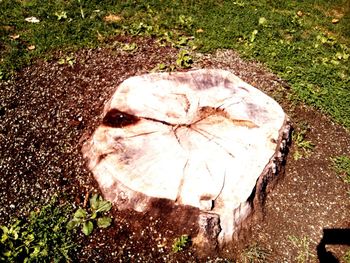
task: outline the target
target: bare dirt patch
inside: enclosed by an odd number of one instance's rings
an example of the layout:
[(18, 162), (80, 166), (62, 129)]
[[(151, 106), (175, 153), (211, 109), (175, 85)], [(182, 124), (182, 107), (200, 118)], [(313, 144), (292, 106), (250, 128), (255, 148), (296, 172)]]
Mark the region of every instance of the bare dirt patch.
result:
[[(13, 80), (0, 82), (0, 153), (0, 223), (7, 223), (10, 217), (24, 215), (32, 208), (46, 202), (54, 192), (62, 192), (77, 205), (81, 205), (87, 191), (97, 190), (97, 185), (87, 169), (81, 155), (82, 143), (100, 123), (103, 106), (120, 82), (131, 76), (149, 72), (159, 63), (175, 64), (177, 50), (158, 46), (152, 39), (133, 39), (125, 37), (116, 40), (124, 43), (137, 42), (138, 49), (128, 52), (113, 47), (102, 49), (83, 50), (76, 52), (74, 66), (57, 64), (58, 59), (65, 55), (57, 53), (57, 60), (39, 61), (19, 72)], [(243, 232), (240, 242), (228, 245), (223, 251), (219, 251), (210, 258), (224, 257), (233, 260), (243, 258), (245, 249), (255, 244), (268, 252), (268, 262), (295, 262), (301, 250), (290, 241), (291, 235), (298, 238), (307, 237), (310, 241), (310, 253), (314, 254), (312, 262), (318, 261), (316, 248), (323, 235), (323, 229), (350, 229), (350, 209), (349, 186), (338, 177), (332, 168), (330, 158), (339, 155), (350, 155), (350, 136), (347, 131), (316, 110), (300, 104), (295, 106), (288, 98), (288, 85), (257, 63), (245, 61), (232, 51), (220, 51), (214, 54), (206, 55), (196, 54), (194, 68), (217, 68), (229, 70), (250, 84), (275, 97), (291, 117), (294, 127), (305, 121), (309, 124), (308, 139), (314, 143), (315, 147), (310, 156), (294, 161), (293, 156), (296, 146), (292, 145), (286, 167), (285, 175), (267, 197), (264, 216), (253, 219), (253, 227)], [(182, 252), (173, 253), (171, 247), (173, 240), (183, 234), (196, 235), (196, 225), (185, 230), (181, 226), (181, 220), (191, 220), (191, 213), (179, 217), (180, 224), (168, 220), (168, 215), (178, 212), (166, 203), (160, 205), (168, 208), (168, 214), (141, 214), (134, 212), (119, 212), (115, 206), (113, 227), (94, 233), (89, 237), (79, 237), (82, 247), (76, 259), (81, 262), (105, 262), (109, 260), (124, 262), (175, 262), (202, 261), (193, 247)], [(349, 248), (344, 246), (337, 245), (328, 247), (339, 260)]]

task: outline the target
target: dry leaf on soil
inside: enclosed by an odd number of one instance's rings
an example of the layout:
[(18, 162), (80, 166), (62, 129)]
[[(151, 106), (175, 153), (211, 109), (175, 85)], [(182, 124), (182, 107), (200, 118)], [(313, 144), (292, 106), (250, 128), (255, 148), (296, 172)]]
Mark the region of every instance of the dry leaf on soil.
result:
[(12, 35), (9, 36), (9, 37), (14, 40), (18, 39), (19, 37), (20, 39), (20, 35), (16, 34)]
[(333, 18), (331, 22), (334, 24), (337, 24), (340, 20), (337, 18), (334, 18), (334, 20)]
[(29, 17), (25, 18), (25, 21), (32, 23), (39, 23), (40, 21), (38, 18), (34, 17)]
[(107, 22), (118, 22), (123, 18), (117, 15), (112, 14), (108, 14), (110, 15), (104, 17), (104, 20)]

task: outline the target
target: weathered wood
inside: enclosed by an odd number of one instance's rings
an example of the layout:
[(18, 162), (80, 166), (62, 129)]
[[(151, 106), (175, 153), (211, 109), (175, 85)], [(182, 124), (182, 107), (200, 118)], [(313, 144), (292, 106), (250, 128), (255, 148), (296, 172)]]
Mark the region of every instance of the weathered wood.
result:
[[(265, 179), (275, 175), (284, 157), (284, 149), (289, 136), (289, 128), (288, 118), (278, 104), (274, 100), (229, 72), (221, 70), (197, 70), (183, 73), (159, 73), (133, 77), (128, 79), (121, 84), (105, 107), (102, 122), (83, 149), (83, 153), (106, 198), (115, 203), (119, 209), (133, 209), (137, 211), (145, 211), (152, 209), (150, 203), (156, 199), (172, 200), (175, 204), (195, 207), (200, 209), (199, 224), (204, 226), (206, 222), (220, 224), (209, 235), (219, 235), (218, 242), (230, 241), (239, 224), (250, 214), (252, 202), (247, 201), (254, 191), (262, 191)], [(202, 226), (196, 241), (202, 242), (208, 235), (208, 229)]]

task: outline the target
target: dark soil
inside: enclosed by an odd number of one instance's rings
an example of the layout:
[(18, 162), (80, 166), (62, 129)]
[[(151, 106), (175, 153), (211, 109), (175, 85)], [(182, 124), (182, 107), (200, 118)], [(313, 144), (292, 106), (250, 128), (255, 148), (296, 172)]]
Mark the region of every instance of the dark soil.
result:
[[(25, 215), (32, 208), (48, 201), (53, 194), (59, 192), (76, 205), (82, 205), (87, 191), (98, 191), (98, 187), (85, 165), (80, 152), (83, 143), (102, 120), (101, 115), (104, 104), (122, 81), (131, 76), (149, 72), (160, 63), (174, 64), (178, 50), (168, 47), (160, 47), (151, 39), (134, 39), (123, 37), (111, 42), (110, 47), (78, 51), (75, 55), (75, 63), (71, 66), (67, 64), (59, 65), (58, 59), (67, 55), (57, 53), (56, 58), (49, 61), (39, 61), (18, 73), (14, 79), (0, 82), (0, 225), (9, 222), (10, 217)], [(210, 55), (194, 54), (195, 68), (218, 68), (230, 70), (247, 82), (274, 97), (290, 116), (294, 127), (305, 121), (309, 124), (308, 140), (312, 141), (316, 146), (309, 156), (296, 161), (292, 158), (297, 146), (292, 145), (287, 162), (285, 175), (267, 197), (263, 217), (254, 217), (252, 227), (242, 231), (242, 239), (211, 256), (212, 261), (220, 262), (219, 257), (245, 262), (248, 249), (255, 245), (268, 256), (268, 262), (296, 262), (303, 249), (297, 247), (290, 241), (290, 237), (302, 238), (306, 236), (310, 240), (309, 253), (314, 254), (310, 262), (318, 262), (318, 258), (322, 258), (322, 246), (316, 249), (322, 238), (324, 229), (350, 229), (350, 211), (349, 184), (345, 184), (332, 169), (330, 158), (339, 155), (350, 155), (350, 133), (316, 110), (290, 101), (288, 85), (257, 63), (244, 61), (234, 51), (219, 51)], [(167, 219), (179, 212), (169, 208), (166, 203), (162, 206), (170, 209), (166, 214), (143, 214), (130, 211), (118, 211), (117, 207), (113, 208), (113, 227), (95, 232), (89, 237), (79, 237), (83, 248), (77, 256), (79, 262), (191, 262), (204, 261), (193, 246), (174, 254), (171, 248), (174, 238), (184, 234), (196, 236), (196, 225), (184, 228), (182, 224), (195, 215), (195, 211), (178, 217), (178, 223)], [(336, 244), (325, 248), (340, 260), (349, 247)], [(131, 52), (121, 51), (116, 41), (127, 43), (132, 41), (137, 43), (138, 48)]]

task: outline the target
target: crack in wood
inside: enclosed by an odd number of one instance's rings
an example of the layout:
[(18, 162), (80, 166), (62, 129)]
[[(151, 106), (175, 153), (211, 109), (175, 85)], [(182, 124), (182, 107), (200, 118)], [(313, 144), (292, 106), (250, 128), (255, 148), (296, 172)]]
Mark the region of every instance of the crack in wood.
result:
[[(240, 126), (244, 126), (250, 128), (257, 128), (258, 126), (253, 122), (249, 120), (233, 119), (229, 115), (224, 108), (220, 108), (224, 105), (224, 103), (217, 107), (213, 107), (207, 106), (199, 107), (199, 103), (198, 101), (199, 114), (198, 119), (189, 124), (174, 124), (166, 121), (144, 116), (137, 116), (121, 111), (117, 109), (113, 109), (109, 110), (103, 119), (102, 123), (107, 126), (115, 128), (123, 128), (128, 126), (135, 125), (142, 119), (160, 123), (164, 125), (171, 126), (173, 127), (172, 131), (179, 145), (184, 149), (184, 145), (182, 144), (181, 139), (178, 135), (178, 129), (185, 128), (189, 131), (191, 130), (197, 133), (206, 138), (209, 142), (213, 142), (222, 149), (229, 155), (233, 158), (235, 158), (235, 156), (216, 140), (220, 140), (223, 139), (203, 129), (201, 129), (197, 126), (200, 122), (202, 126), (203, 125), (213, 125), (213, 123), (208, 123), (202, 122), (211, 117), (216, 116), (224, 118), (231, 121), (235, 125)], [(158, 132), (156, 131), (152, 131), (130, 136), (124, 139), (131, 138), (141, 136), (145, 136)], [(100, 161), (105, 158), (103, 157), (98, 159)], [(229, 105), (232, 105), (240, 102), (236, 102)], [(187, 96), (185, 98), (189, 104)], [(176, 95), (182, 95), (181, 93)], [(187, 105), (188, 107), (191, 105)]]
[[(223, 183), (220, 190), (218, 194), (213, 200), (214, 203), (221, 194), (225, 185), (226, 180), (226, 176), (227, 170), (225, 169), (223, 180)], [(216, 205), (214, 204), (213, 204), (214, 206)]]
[(182, 176), (180, 180), (180, 183), (178, 189), (177, 195), (175, 201), (175, 203), (178, 203), (180, 200), (183, 186), (185, 175), (185, 171), (187, 167), (189, 162), (189, 158), (188, 157), (183, 168), (183, 171)]
[[(229, 155), (233, 158), (235, 158), (235, 156), (230, 152), (226, 149), (219, 143), (214, 140), (213, 140), (203, 133), (201, 132), (207, 132), (199, 129), (199, 131), (193, 128), (192, 127), (193, 131), (194, 131), (201, 135), (207, 139), (208, 139), (208, 142), (213, 142), (217, 145), (222, 149)], [(212, 135), (214, 138), (215, 136), (211, 134), (209, 132), (209, 135)]]
[(186, 95), (187, 94), (177, 93), (172, 93), (172, 94), (180, 96), (184, 98), (185, 100), (186, 107), (184, 108), (186, 113), (188, 113), (189, 110), (191, 105), (190, 101)]

